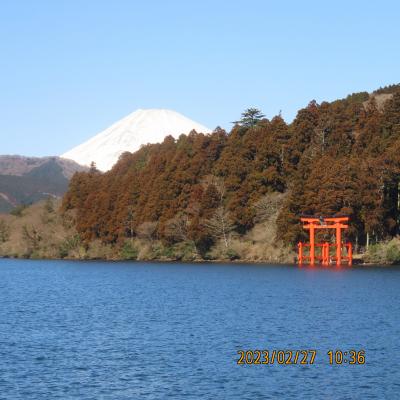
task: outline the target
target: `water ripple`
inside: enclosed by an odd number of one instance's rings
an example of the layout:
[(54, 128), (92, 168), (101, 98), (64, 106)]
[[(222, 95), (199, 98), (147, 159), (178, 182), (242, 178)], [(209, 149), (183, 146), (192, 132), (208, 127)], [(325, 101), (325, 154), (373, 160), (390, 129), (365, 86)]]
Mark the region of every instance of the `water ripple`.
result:
[[(1, 304), (0, 331), (0, 399), (74, 399), (306, 399), (399, 398), (400, 374), (397, 367), (400, 361), (400, 269), (357, 268), (340, 270), (315, 269), (311, 270), (285, 266), (158, 264), (0, 260)], [(239, 349), (318, 349), (315, 365), (236, 365)], [(366, 349), (366, 365), (329, 365), (327, 353), (329, 349)]]

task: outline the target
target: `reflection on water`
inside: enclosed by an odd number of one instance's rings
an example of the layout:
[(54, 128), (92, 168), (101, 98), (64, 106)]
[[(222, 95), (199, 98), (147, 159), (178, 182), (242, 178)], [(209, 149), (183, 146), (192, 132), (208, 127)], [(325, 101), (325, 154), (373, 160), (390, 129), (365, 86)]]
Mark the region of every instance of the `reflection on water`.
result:
[[(283, 398), (287, 399), (316, 398), (334, 399), (349, 398), (397, 398), (400, 391), (400, 340), (400, 269), (355, 267), (347, 268), (204, 264), (158, 264), (0, 260), (0, 399), (234, 399)], [(315, 365), (236, 365), (239, 349), (317, 349)], [(329, 365), (328, 350), (366, 349), (366, 365)]]

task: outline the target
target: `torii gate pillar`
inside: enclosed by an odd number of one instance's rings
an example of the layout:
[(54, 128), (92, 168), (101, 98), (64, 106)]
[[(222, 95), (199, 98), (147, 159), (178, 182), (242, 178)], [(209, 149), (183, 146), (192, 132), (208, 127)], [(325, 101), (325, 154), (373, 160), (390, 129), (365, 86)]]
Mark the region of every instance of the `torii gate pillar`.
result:
[(315, 227), (311, 224), (309, 229), (310, 233), (310, 264), (313, 265), (315, 264)]
[(337, 222), (336, 227), (336, 264), (338, 267), (341, 263), (341, 228), (339, 224)]

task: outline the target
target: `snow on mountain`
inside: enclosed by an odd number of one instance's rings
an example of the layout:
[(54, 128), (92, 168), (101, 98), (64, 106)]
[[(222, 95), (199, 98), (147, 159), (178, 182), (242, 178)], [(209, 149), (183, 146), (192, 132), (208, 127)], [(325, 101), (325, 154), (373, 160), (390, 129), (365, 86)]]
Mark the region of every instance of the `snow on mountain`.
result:
[(120, 120), (108, 128), (82, 144), (63, 154), (61, 157), (73, 160), (80, 164), (89, 166), (93, 160), (96, 164), (98, 169), (104, 171), (110, 170), (122, 153), (126, 151), (135, 152), (144, 144), (162, 142), (167, 135), (171, 135), (175, 138), (178, 138), (180, 134), (188, 134), (191, 130), (195, 130), (200, 133), (208, 133), (211, 131), (204, 126), (172, 110), (158, 109), (139, 109)]

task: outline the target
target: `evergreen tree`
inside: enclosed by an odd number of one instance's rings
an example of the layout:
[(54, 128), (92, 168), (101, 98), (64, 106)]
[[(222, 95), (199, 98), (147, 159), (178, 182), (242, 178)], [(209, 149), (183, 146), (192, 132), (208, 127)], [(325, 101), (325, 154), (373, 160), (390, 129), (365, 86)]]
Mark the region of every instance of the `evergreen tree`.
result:
[(241, 114), (241, 118), (239, 121), (235, 121), (236, 124), (247, 127), (252, 127), (256, 125), (261, 119), (265, 117), (265, 115), (259, 109), (255, 108), (248, 108)]

